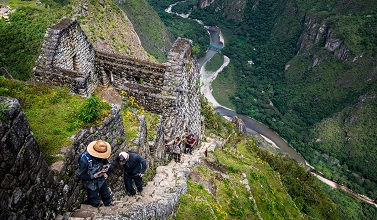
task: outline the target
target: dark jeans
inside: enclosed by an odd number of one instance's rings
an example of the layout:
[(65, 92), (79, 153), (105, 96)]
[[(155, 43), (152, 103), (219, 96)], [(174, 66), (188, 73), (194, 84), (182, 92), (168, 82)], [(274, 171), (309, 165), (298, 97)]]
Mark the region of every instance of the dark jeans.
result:
[(132, 184), (132, 181), (133, 179), (137, 188), (138, 192), (142, 192), (143, 188), (142, 183), (142, 178), (138, 175), (131, 176), (131, 175), (124, 174), (124, 182), (127, 193), (128, 191), (131, 195), (135, 195), (136, 193), (136, 192)]
[(185, 149), (185, 153), (188, 154), (192, 154), (193, 146), (186, 144)]
[(175, 161), (176, 162), (180, 162), (181, 158), (181, 154), (179, 153), (173, 153), (173, 157)]
[(86, 188), (88, 198), (85, 203), (89, 204), (95, 207), (98, 207), (100, 204), (100, 200), (101, 198), (103, 202), (105, 206), (106, 206), (110, 205), (111, 201), (111, 196), (108, 188), (106, 182), (102, 185), (102, 187), (96, 190), (92, 190), (88, 188)]

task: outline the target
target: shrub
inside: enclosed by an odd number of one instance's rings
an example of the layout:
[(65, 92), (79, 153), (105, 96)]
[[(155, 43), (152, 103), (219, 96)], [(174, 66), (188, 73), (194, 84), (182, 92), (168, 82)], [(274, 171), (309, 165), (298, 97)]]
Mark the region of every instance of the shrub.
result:
[(94, 95), (87, 99), (86, 103), (82, 106), (79, 112), (79, 116), (81, 120), (87, 123), (93, 122), (99, 119), (101, 115), (102, 111), (111, 108), (106, 103), (101, 101), (96, 95)]

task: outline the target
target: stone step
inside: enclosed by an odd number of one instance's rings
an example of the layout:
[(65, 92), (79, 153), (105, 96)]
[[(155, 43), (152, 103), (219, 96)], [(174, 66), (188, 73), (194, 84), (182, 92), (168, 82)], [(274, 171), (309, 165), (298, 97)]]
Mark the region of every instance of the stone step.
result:
[(125, 196), (113, 202), (114, 206), (107, 207), (103, 206), (96, 208), (89, 205), (81, 205), (80, 209), (78, 209), (71, 213), (69, 220), (105, 219), (123, 219), (118, 216), (135, 216), (147, 212), (146, 207), (153, 208), (154, 212), (161, 212), (162, 207), (171, 207), (175, 206), (179, 199), (178, 199), (181, 192), (187, 190), (186, 179), (190, 171), (190, 167), (198, 165), (202, 156), (203, 158), (205, 148), (212, 145), (215, 145), (214, 142), (206, 143), (205, 143), (191, 155), (184, 154), (182, 157), (183, 162), (179, 163), (172, 161), (166, 166), (157, 167), (156, 171), (156, 175), (152, 181), (148, 182), (143, 191), (144, 193), (144, 197), (139, 195), (133, 196)]

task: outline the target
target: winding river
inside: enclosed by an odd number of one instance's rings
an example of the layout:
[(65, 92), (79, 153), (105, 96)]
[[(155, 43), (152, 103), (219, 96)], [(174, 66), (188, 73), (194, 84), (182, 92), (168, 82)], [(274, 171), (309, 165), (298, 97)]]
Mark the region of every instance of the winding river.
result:
[[(339, 184), (331, 180), (326, 178), (321, 174), (315, 171), (303, 157), (303, 156), (292, 147), (281, 137), (267, 126), (260, 122), (254, 119), (244, 115), (238, 114), (233, 110), (226, 107), (222, 106), (216, 101), (212, 95), (211, 83), (215, 79), (217, 75), (229, 62), (229, 58), (225, 57), (224, 63), (216, 73), (208, 73), (205, 71), (204, 64), (214, 56), (218, 51), (212, 48), (224, 48), (224, 41), (222, 37), (220, 28), (213, 26), (204, 26), (208, 32), (210, 37), (210, 46), (204, 56), (198, 59), (198, 65), (201, 75), (201, 80), (204, 84), (201, 91), (204, 95), (214, 106), (216, 110), (220, 115), (231, 118), (236, 116), (244, 121), (248, 133), (256, 133), (260, 135), (273, 143), (284, 152), (308, 170), (320, 180), (333, 188), (341, 189), (356, 198), (373, 205), (377, 208), (377, 204), (369, 197), (356, 193), (347, 187)], [(172, 7), (180, 2), (176, 2), (168, 7), (164, 12), (175, 14), (184, 18), (189, 18), (190, 13), (184, 15), (172, 12)], [(202, 21), (196, 20), (199, 23), (204, 25)]]

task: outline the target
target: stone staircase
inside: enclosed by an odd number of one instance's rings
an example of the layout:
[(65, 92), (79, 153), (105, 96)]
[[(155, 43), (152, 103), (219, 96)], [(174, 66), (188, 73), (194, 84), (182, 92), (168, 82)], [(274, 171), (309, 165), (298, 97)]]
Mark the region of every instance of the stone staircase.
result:
[(179, 163), (172, 161), (167, 165), (157, 167), (156, 171), (156, 175), (152, 181), (147, 183), (143, 190), (144, 196), (137, 195), (132, 197), (130, 196), (124, 196), (114, 201), (114, 206), (107, 207), (103, 206), (96, 208), (89, 205), (82, 204), (80, 208), (71, 213), (67, 213), (63, 216), (58, 216), (55, 220), (81, 220), (104, 219), (116, 219), (120, 220), (127, 219), (166, 219), (175, 213), (179, 200), (180, 194), (187, 192), (187, 185), (186, 181), (191, 167), (198, 165), (201, 158), (205, 156), (204, 153), (206, 149), (213, 151), (219, 144), (215, 139), (207, 138), (208, 142), (203, 142), (200, 148), (194, 149), (193, 155), (183, 154), (182, 157), (182, 161)]

